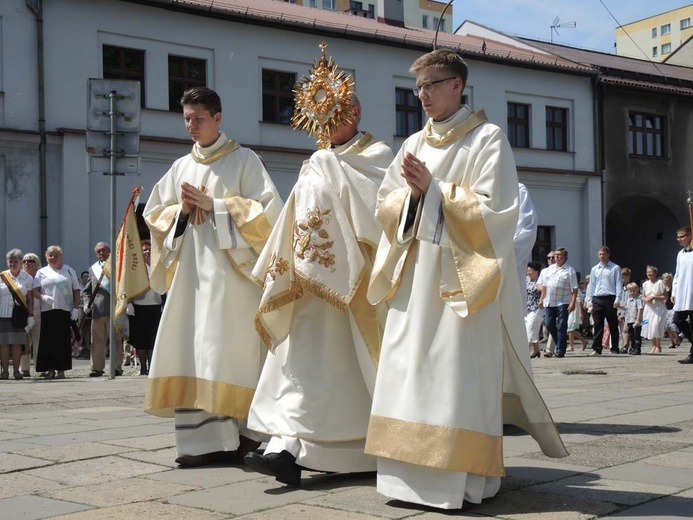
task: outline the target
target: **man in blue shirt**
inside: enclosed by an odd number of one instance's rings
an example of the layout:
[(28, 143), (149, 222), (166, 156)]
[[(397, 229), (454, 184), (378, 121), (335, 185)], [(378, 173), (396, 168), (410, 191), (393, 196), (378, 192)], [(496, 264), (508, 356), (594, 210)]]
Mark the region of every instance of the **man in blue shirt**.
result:
[(618, 343), (619, 339), (617, 311), (620, 301), (622, 285), (621, 267), (610, 261), (610, 249), (606, 246), (601, 246), (598, 250), (599, 263), (592, 268), (590, 274), (590, 281), (587, 288), (586, 302), (591, 311), (594, 324), (593, 351), (589, 356), (600, 356), (602, 352), (602, 340), (604, 332), (604, 320), (609, 324), (611, 339), (611, 353), (619, 354)]

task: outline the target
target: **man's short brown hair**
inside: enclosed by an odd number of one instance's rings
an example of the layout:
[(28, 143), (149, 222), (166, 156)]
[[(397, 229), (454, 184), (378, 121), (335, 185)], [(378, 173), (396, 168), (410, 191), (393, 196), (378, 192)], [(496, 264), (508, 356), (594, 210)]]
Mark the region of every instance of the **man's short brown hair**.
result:
[(194, 87), (185, 91), (180, 101), (181, 106), (184, 107), (187, 105), (201, 105), (213, 116), (218, 113), (222, 113), (221, 101), (219, 95), (213, 90), (206, 87)]
[(466, 86), (468, 73), (468, 68), (466, 63), (460, 55), (452, 51), (439, 49), (428, 53), (422, 56), (415, 61), (410, 68), (410, 72), (417, 73), (421, 70), (426, 68), (443, 69), (450, 74), (461, 78), (464, 86)]

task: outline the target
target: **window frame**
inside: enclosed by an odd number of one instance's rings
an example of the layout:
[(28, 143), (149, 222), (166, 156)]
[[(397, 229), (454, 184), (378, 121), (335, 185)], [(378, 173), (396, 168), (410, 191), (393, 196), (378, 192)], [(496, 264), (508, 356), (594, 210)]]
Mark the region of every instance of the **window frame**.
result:
[[(286, 71), (269, 68), (261, 68), (262, 104), (262, 122), (275, 124), (290, 125), (295, 108), (295, 101), (293, 91), (293, 87), (296, 83), (297, 79), (297, 73), (290, 71)], [(273, 96), (274, 121), (266, 118), (265, 107), (266, 96)], [(276, 75), (274, 78), (274, 88), (269, 89), (265, 87), (265, 83), (263, 77), (265, 73), (271, 73)], [(287, 106), (281, 103), (282, 100), (290, 100), (291, 114), (286, 121), (282, 115), (282, 107)], [(290, 90), (286, 90), (278, 87), (282, 84), (281, 78), (281, 74), (294, 79), (290, 82), (292, 86)]]
[(653, 27), (651, 30), (651, 36), (652, 38), (656, 38), (658, 35), (658, 29), (657, 27)]
[[(629, 154), (633, 156), (660, 159), (666, 159), (668, 151), (667, 142), (667, 116), (658, 114), (633, 111), (628, 112), (628, 140)], [(652, 125), (648, 128), (647, 123), (648, 118), (652, 120)], [(637, 124), (637, 117), (642, 118), (642, 124)], [(657, 153), (657, 145), (661, 149)], [(649, 143), (648, 135), (652, 137)], [(659, 121), (659, 129), (657, 126), (657, 121)], [(641, 136), (639, 141), (638, 136)]]
[[(424, 119), (420, 102), (417, 96), (414, 95), (411, 88), (399, 87), (395, 87), (395, 137), (408, 137), (422, 128)], [(418, 122), (417, 124), (418, 128), (410, 129), (409, 118), (409, 114), (415, 114)], [(400, 128), (398, 122), (398, 115), (404, 113), (404, 133), (400, 133)], [(405, 97), (405, 104), (397, 103), (398, 92), (402, 92)], [(413, 98), (414, 104), (409, 103)]]
[(658, 48), (657, 46), (653, 46), (652, 49), (652, 57), (657, 57), (658, 55)]
[[(180, 99), (183, 93), (188, 89), (199, 86), (207, 86), (208, 71), (207, 70), (208, 60), (203, 58), (173, 54), (168, 54), (168, 81), (169, 103), (169, 111), (174, 112), (182, 112), (183, 108), (180, 104)], [(203, 65), (204, 75), (203, 79), (194, 78), (189, 75), (189, 67), (192, 62), (198, 62)], [(183, 68), (185, 75), (177, 76), (172, 76), (171, 71), (171, 60), (182, 60)], [(173, 97), (174, 86), (180, 86), (180, 95), (176, 94), (176, 98)]]
[[(145, 89), (146, 67), (146, 50), (107, 44), (102, 44), (102, 73), (103, 79), (114, 79), (135, 80), (140, 82), (140, 86), (141, 108), (145, 108)], [(141, 55), (141, 60), (142, 68), (140, 72), (126, 68), (125, 54), (129, 52)], [(105, 61), (105, 53), (107, 48), (121, 51), (119, 57), (119, 67), (115, 68), (107, 67)]]
[(660, 35), (664, 36), (665, 35), (671, 34), (671, 25), (672, 24), (668, 23), (663, 25), (660, 27)]
[(663, 43), (661, 47), (661, 53), (662, 55), (666, 54), (670, 54), (672, 52), (672, 48), (671, 43)]
[(423, 14), (422, 17), (422, 28), (427, 29), (428, 29), (428, 16), (427, 14)]
[[(568, 118), (569, 112), (567, 107), (545, 106), (546, 120), (546, 131), (547, 135), (546, 150), (568, 152)], [(563, 133), (558, 146), (557, 146), (556, 131), (559, 130)], [(559, 122), (555, 121), (555, 115), (560, 112), (562, 115), (562, 121)], [(551, 113), (551, 120), (549, 120), (549, 113)], [(552, 139), (548, 139), (550, 135)]]
[[(511, 101), (507, 101), (507, 136), (511, 146), (515, 148), (531, 148), (530, 135), (530, 124), (531, 104)], [(524, 107), (526, 112), (526, 118), (521, 118), (517, 117), (517, 108)], [(525, 145), (519, 145), (518, 140), (519, 132), (522, 131), (522, 136), (525, 142)], [(515, 116), (511, 118), (510, 111), (511, 106), (514, 110)]]
[[(690, 28), (691, 26), (691, 21), (690, 17), (686, 17), (688, 18), (681, 19), (680, 22), (680, 30), (684, 30)], [(685, 22), (685, 26), (684, 24)]]

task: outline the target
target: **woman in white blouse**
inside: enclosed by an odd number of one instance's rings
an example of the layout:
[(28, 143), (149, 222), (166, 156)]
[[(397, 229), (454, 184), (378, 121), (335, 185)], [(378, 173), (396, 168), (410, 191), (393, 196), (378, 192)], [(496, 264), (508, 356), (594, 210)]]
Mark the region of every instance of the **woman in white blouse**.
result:
[(664, 335), (666, 327), (666, 288), (664, 282), (658, 278), (658, 271), (656, 267), (649, 265), (646, 269), (647, 280), (642, 284), (642, 300), (644, 305), (643, 312), (643, 322), (642, 337), (652, 340), (652, 349), (648, 354), (656, 354), (661, 353), (661, 339)]
[(39, 344), (39, 350), (36, 362), (36, 372), (46, 372), (46, 379), (65, 379), (64, 371), (72, 368), (70, 320), (77, 321), (80, 301), (80, 288), (75, 271), (70, 267), (62, 262), (62, 249), (56, 245), (48, 247), (46, 254), (47, 266), (40, 269), (36, 274), (33, 291), (34, 297), (41, 300), (41, 328)]
[[(23, 349), (27, 341), (27, 331), (24, 326), (16, 327), (12, 325), (12, 315), (16, 300), (19, 300), (19, 305), (23, 306), (27, 313), (33, 308), (33, 303), (31, 291), (33, 284), (32, 278), (21, 269), (23, 253), (18, 249), (13, 249), (6, 254), (8, 270), (2, 272), (0, 279), (0, 362), (1, 368), (0, 379), (9, 379), (9, 363), (11, 351), (14, 379), (24, 379), (19, 366)], [(33, 319), (30, 315), (26, 327), (30, 328), (33, 324)]]

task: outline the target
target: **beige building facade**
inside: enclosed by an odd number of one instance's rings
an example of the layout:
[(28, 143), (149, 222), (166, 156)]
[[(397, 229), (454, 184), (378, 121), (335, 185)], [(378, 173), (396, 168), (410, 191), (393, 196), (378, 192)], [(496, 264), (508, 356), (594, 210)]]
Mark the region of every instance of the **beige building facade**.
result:
[(693, 4), (672, 10), (625, 25), (616, 29), (616, 51), (618, 55), (640, 59), (647, 59), (659, 62), (663, 62), (681, 45), (693, 35)]

